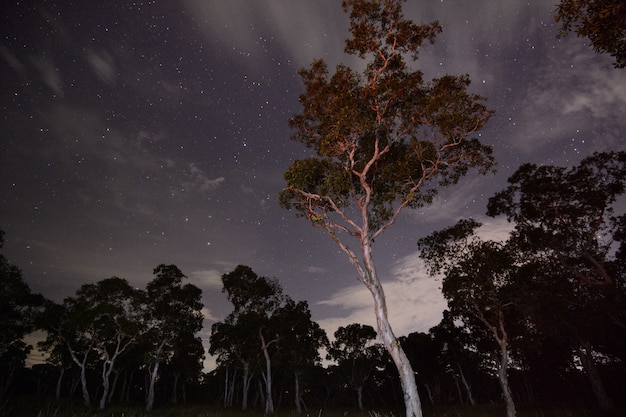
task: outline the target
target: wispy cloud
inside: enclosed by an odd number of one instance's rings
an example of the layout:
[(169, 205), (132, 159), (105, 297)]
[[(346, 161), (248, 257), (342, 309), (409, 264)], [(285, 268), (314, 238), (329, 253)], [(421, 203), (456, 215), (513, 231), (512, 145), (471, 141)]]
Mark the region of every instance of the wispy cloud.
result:
[[(405, 335), (418, 331), (427, 331), (431, 327), (439, 323), (441, 316), (446, 304), (440, 291), (438, 281), (428, 275), (424, 266), (417, 253), (413, 253), (400, 260), (394, 265), (389, 274), (389, 279), (383, 282), (389, 314), (390, 322), (397, 336)], [(337, 292), (329, 299), (321, 301), (317, 304), (335, 307), (343, 313), (334, 317), (325, 318), (318, 322), (331, 336), (339, 326), (345, 326), (353, 322), (370, 325), (376, 328), (372, 296), (364, 285), (357, 284), (352, 286), (344, 288)]]
[(115, 64), (113, 57), (110, 53), (103, 51), (97, 52), (89, 49), (86, 54), (86, 59), (91, 68), (99, 79), (105, 83), (111, 86), (116, 83), (117, 76)]
[(215, 190), (225, 181), (225, 177), (222, 176), (214, 178), (210, 178), (206, 176), (203, 170), (198, 167), (195, 163), (188, 163), (189, 175), (191, 177), (191, 181), (185, 183), (185, 188), (193, 188), (198, 190), (203, 193)]

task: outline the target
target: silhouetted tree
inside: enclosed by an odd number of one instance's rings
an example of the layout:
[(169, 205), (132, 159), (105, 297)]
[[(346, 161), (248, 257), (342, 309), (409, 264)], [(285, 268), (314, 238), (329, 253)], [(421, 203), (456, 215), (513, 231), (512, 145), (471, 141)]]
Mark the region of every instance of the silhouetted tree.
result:
[(623, 347), (626, 331), (626, 282), (619, 272), (620, 253), (615, 241), (623, 238), (624, 214), (616, 216), (614, 210), (618, 198), (624, 194), (626, 185), (626, 152), (593, 153), (577, 166), (570, 168), (524, 164), (508, 179), (510, 186), (489, 199), (488, 215), (505, 215), (515, 226), (511, 239), (516, 251), (532, 264), (526, 267), (525, 274), (536, 294), (535, 299), (545, 299), (534, 309), (536, 324), (548, 332), (560, 331), (563, 338), (570, 340), (571, 348), (576, 351), (587, 374), (599, 405), (606, 410), (613, 408), (597, 368), (598, 354), (620, 354), (615, 345)]
[(622, 0), (561, 0), (556, 10), (555, 20), (562, 24), (559, 34), (560, 37), (566, 36), (568, 32), (575, 31), (578, 36), (589, 38), (592, 46), (597, 53), (607, 53), (615, 58), (614, 66), (618, 68), (626, 68), (626, 3)]
[[(154, 403), (154, 387), (160, 364), (171, 359), (175, 354), (184, 355), (185, 346), (180, 346), (181, 341), (193, 342), (195, 334), (201, 330), (203, 318), (201, 312), (203, 305), (201, 299), (201, 290), (193, 284), (183, 284), (184, 274), (174, 265), (167, 265), (161, 264), (154, 270), (155, 278), (146, 285), (146, 332), (145, 337), (150, 347), (147, 353), (148, 359), (148, 368), (150, 379), (146, 404), (146, 411), (150, 411)], [(196, 354), (195, 362), (202, 361), (202, 352), (199, 359)]]
[[(43, 297), (39, 294), (32, 293), (30, 288), (23, 278), (21, 270), (6, 259), (4, 255), (0, 254), (0, 404), (2, 403), (17, 371), (25, 366), (25, 361), (32, 347), (24, 342), (24, 337), (35, 329), (35, 321), (40, 307), (43, 303)], [(0, 250), (4, 247), (4, 232), (0, 230)]]
[(516, 276), (517, 266), (514, 254), (506, 243), (491, 241), (484, 241), (474, 234), (481, 224), (472, 220), (461, 220), (455, 226), (439, 231), (419, 240), (420, 255), (425, 261), (432, 276), (443, 272), (442, 292), (448, 303), (449, 310), (454, 317), (462, 319), (466, 325), (472, 328), (472, 334), (479, 335), (485, 332), (497, 343), (498, 350), (495, 356), (502, 393), (506, 405), (508, 417), (515, 417), (516, 411), (509, 384), (508, 371), (511, 362), (510, 357), (511, 336), (507, 316), (518, 298), (522, 297), (516, 284)]

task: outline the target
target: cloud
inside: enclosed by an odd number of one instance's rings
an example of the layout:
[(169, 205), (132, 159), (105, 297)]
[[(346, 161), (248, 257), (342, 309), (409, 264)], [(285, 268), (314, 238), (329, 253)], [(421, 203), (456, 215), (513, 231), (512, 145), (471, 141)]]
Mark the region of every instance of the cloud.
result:
[(197, 189), (203, 193), (215, 190), (226, 180), (223, 176), (212, 179), (206, 176), (202, 170), (194, 163), (189, 163), (188, 165), (191, 178), (190, 182), (185, 183), (185, 188), (193, 188)]
[(214, 269), (207, 270), (200, 270), (194, 271), (189, 274), (190, 278), (203, 288), (220, 289), (222, 288), (222, 280), (221, 282), (222, 273)]
[[(439, 284), (436, 279), (429, 277), (423, 264), (417, 253), (412, 253), (398, 261), (392, 268), (389, 274), (389, 279), (383, 282), (390, 322), (395, 334), (399, 336), (419, 331), (424, 332), (440, 322), (446, 303), (439, 289)], [(326, 330), (329, 335), (333, 334), (339, 326), (345, 326), (352, 323), (368, 324), (376, 328), (372, 296), (364, 285), (358, 284), (339, 290), (329, 299), (318, 302), (318, 305), (329, 306), (339, 308), (344, 314), (319, 320), (320, 326)]]
[(267, 51), (276, 49), (272, 44), (278, 43), (288, 60), (298, 66), (307, 65), (314, 59), (323, 57), (328, 60), (329, 51), (336, 55), (332, 62), (343, 55), (343, 43), (336, 40), (343, 40), (347, 35), (347, 20), (338, 3), (334, 2), (276, 2), (232, 0), (227, 2), (209, 2), (202, 0), (186, 0), (185, 5), (202, 24), (200, 28), (209, 39), (219, 40), (222, 45), (245, 58), (253, 58), (244, 61), (250, 62), (249, 70), (257, 70), (277, 58)]
[(87, 61), (98, 78), (105, 83), (111, 86), (115, 84), (117, 76), (115, 65), (113, 58), (107, 51), (97, 52), (89, 50), (86, 57)]
[(47, 59), (42, 56), (37, 57), (35, 56), (30, 58), (32, 62), (39, 73), (41, 78), (45, 85), (53, 91), (57, 96), (63, 97), (63, 84), (60, 73), (55, 65)]

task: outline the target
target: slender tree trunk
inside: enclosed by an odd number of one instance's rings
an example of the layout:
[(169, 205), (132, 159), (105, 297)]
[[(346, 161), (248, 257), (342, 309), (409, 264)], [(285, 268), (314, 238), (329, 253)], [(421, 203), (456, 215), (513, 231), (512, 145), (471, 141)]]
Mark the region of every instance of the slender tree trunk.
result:
[(273, 341), (266, 343), (265, 339), (262, 332), (262, 329), (259, 329), (259, 336), (261, 341), (261, 345), (265, 360), (266, 365), (266, 369), (263, 374), (263, 378), (265, 382), (266, 393), (265, 404), (265, 413), (266, 415), (274, 413), (274, 407), (272, 395), (272, 382), (271, 363), (271, 359), (268, 351), (268, 347)]
[(461, 388), (459, 382), (459, 377), (455, 374), (453, 374), (453, 378), (455, 386), (457, 390), (458, 400), (459, 398), (459, 402), (462, 406), (464, 404), (464, 400)]
[(90, 395), (89, 394), (86, 376), (86, 370), (87, 354), (84, 356), (82, 361), (79, 361), (70, 347), (70, 353), (73, 361), (77, 364), (80, 369), (80, 379), (82, 391), (83, 402), (86, 407), (91, 407)]
[(362, 385), (358, 385), (355, 389), (357, 396), (357, 401), (359, 410), (363, 410), (364, 409), (363, 404), (363, 399), (362, 401), (363, 395), (363, 387)]
[(182, 372), (174, 372), (173, 377), (173, 388), (172, 392), (171, 401), (174, 405), (178, 403), (178, 393), (177, 395), (178, 389), (178, 383), (180, 379), (181, 373)]
[(508, 357), (508, 348), (506, 338), (499, 340), (500, 350), (500, 357), (498, 365), (498, 375), (502, 391), (502, 394), (505, 401), (507, 413), (507, 417), (516, 417), (516, 408), (510, 390), (507, 371), (509, 358)]
[(56, 388), (55, 393), (55, 398), (57, 401), (60, 400), (61, 396), (61, 390), (62, 382), (66, 368), (62, 366), (60, 370), (59, 376), (57, 380)]
[(244, 412), (248, 407), (248, 400), (249, 386), (251, 379), (249, 367), (249, 362), (243, 362), (243, 366), (244, 370), (242, 378), (242, 406), (241, 408)]
[(147, 397), (145, 411), (151, 411), (153, 408), (155, 396), (155, 385), (156, 377), (158, 372), (160, 361), (156, 359), (151, 368), (148, 368), (149, 376), (149, 381)]
[(423, 384), (427, 392), (428, 397), (431, 404), (434, 404), (433, 396), (431, 390), (430, 385), (429, 383), (425, 383)]
[(578, 349), (582, 365), (586, 372), (590, 382), (592, 390), (601, 410), (606, 411), (611, 411), (615, 408), (607, 393), (596, 365), (592, 356), (591, 348), (589, 342), (584, 342)]
[(296, 408), (296, 412), (299, 414), (302, 412), (301, 407), (300, 397), (299, 380), (298, 372), (294, 370), (294, 388), (295, 392), (294, 396), (294, 400)]
[(115, 392), (120, 373), (120, 371), (116, 370), (114, 370), (114, 374), (115, 374), (111, 388), (109, 394), (107, 401), (109, 403), (111, 403), (113, 396)]
[(466, 391), (468, 398), (469, 403), (473, 406), (475, 405), (475, 400), (474, 400), (471, 388), (465, 376), (460, 363), (456, 363), (459, 370), (460, 376)]

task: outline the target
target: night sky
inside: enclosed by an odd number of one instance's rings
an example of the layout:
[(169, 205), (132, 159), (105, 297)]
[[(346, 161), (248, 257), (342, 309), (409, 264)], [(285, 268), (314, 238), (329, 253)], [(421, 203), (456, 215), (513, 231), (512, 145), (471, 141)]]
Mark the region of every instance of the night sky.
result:
[[(332, 67), (341, 62), (362, 69), (363, 62), (342, 52), (349, 25), (339, 0), (307, 1), (268, 0), (226, 1), (188, 0), (96, 2), (74, 1), (11, 1), (4, 5), (0, 25), (0, 228), (7, 233), (3, 254), (21, 269), (32, 290), (60, 302), (84, 284), (119, 275), (141, 289), (153, 278), (152, 271), (159, 263), (176, 264), (203, 293), (206, 321), (201, 337), (207, 342), (211, 323), (222, 319), (232, 310), (221, 291), (221, 275), (244, 263), (260, 275), (277, 278), (291, 298), (308, 301), (315, 320), (330, 333), (353, 322), (375, 324), (371, 296), (357, 280), (354, 268), (325, 233), (279, 207), (277, 196), (284, 184), (282, 174), (294, 160), (308, 156), (307, 149), (289, 139), (288, 119), (300, 110), (298, 99), (304, 88), (296, 71), (321, 57)], [(585, 40), (571, 35), (559, 41), (552, 14), (558, 0), (410, 0), (405, 6), (405, 15), (418, 23), (439, 20), (445, 29), (434, 45), (425, 45), (418, 66), (429, 79), (448, 73), (470, 75), (472, 92), (484, 95), (495, 114), (479, 137), (493, 148), (499, 167), (496, 175), (480, 176), (474, 171), (458, 185), (442, 191), (432, 208), (405, 212), (400, 221), (374, 244), (374, 253), (387, 295), (392, 325), (398, 336), (428, 329), (439, 322), (445, 303), (438, 290), (439, 282), (427, 276), (417, 257), (416, 241), (430, 232), (453, 224), (460, 218), (473, 217), (483, 222), (486, 237), (505, 237), (507, 222), (484, 217), (487, 199), (506, 186), (506, 180), (523, 162), (571, 166), (595, 151), (626, 150), (626, 71), (612, 68), (612, 58), (595, 54)]]

